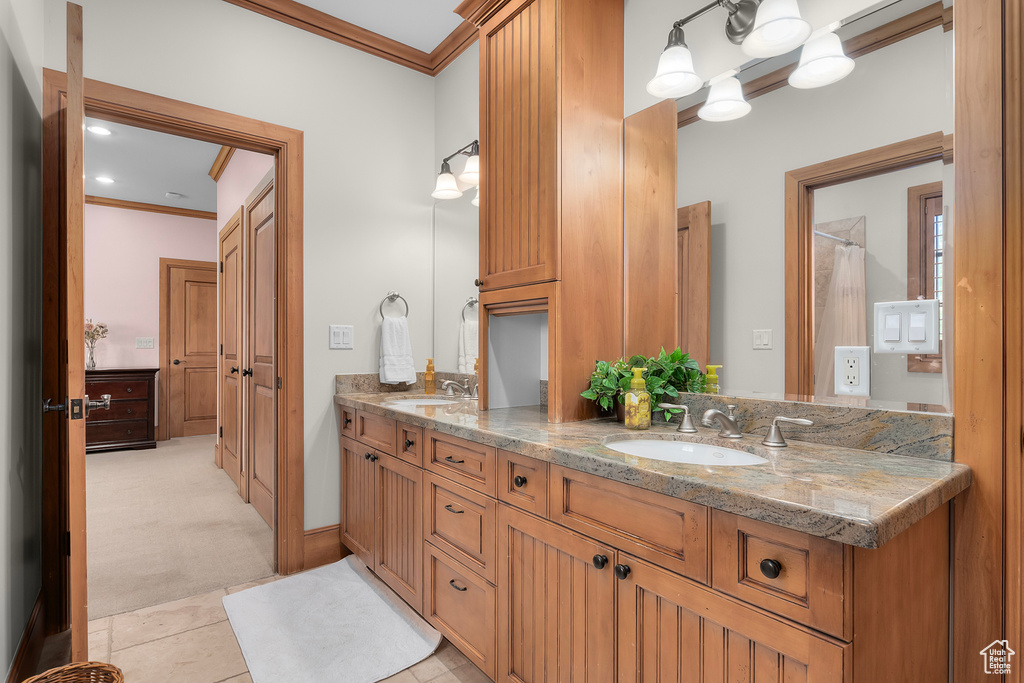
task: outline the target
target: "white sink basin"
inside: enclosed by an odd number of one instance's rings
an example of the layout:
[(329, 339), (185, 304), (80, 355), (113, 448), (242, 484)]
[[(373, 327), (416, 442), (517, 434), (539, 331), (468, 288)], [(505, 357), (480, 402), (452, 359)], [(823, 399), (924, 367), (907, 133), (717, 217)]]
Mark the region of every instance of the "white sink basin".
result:
[(723, 466), (743, 466), (763, 464), (769, 462), (765, 458), (742, 451), (705, 444), (677, 441), (641, 439), (639, 440), (624, 440), (604, 444), (609, 448), (621, 453), (661, 461), (689, 464)]
[(388, 406), (396, 409), (421, 407), (428, 406), (434, 406), (453, 405), (457, 401), (442, 399), (401, 399), (387, 403)]

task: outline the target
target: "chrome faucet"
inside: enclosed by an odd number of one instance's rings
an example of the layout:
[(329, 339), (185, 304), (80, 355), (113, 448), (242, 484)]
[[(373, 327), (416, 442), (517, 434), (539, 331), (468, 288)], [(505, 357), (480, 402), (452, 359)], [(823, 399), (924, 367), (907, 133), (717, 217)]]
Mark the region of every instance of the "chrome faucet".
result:
[(807, 426), (813, 425), (812, 420), (801, 418), (793, 418), (782, 416), (777, 416), (773, 421), (765, 438), (761, 443), (769, 447), (780, 448), (788, 446), (779, 427), (779, 422), (784, 422)]
[(464, 397), (471, 397), (474, 392), (471, 393), (470, 382), (467, 378), (465, 385), (453, 380), (442, 380), (441, 387), (445, 392), (447, 396), (456, 396), (455, 388), (458, 388), (459, 394)]
[(725, 438), (730, 438), (737, 439), (742, 437), (738, 424), (735, 418), (734, 411), (737, 406), (731, 404), (727, 406), (728, 410), (728, 415), (717, 409), (709, 409), (703, 413), (701, 421), (704, 426), (711, 427), (716, 420), (720, 427), (719, 436)]
[[(657, 406), (667, 411), (670, 410), (683, 410), (683, 416), (677, 429), (678, 432), (690, 434), (694, 434), (698, 431), (693, 424), (688, 405), (667, 403), (661, 403)], [(666, 420), (670, 417), (666, 414)]]

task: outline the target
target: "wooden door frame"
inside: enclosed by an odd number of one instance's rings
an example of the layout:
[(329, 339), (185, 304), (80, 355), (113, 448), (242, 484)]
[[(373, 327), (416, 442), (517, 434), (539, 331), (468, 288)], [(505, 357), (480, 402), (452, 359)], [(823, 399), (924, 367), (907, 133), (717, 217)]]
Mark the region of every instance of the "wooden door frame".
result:
[(952, 136), (945, 136), (941, 131), (793, 170), (785, 174), (785, 393), (793, 397), (809, 397), (814, 395), (814, 334), (813, 193), (817, 189), (887, 173), (951, 157)]
[[(276, 524), (274, 553), (278, 572), (286, 575), (303, 569), (304, 513), (303, 354), (303, 132), (280, 126), (86, 78), (84, 88), (85, 114), (121, 123), (275, 156), (276, 210), (279, 222), (277, 275), (279, 375), (283, 386), (279, 391)], [(43, 145), (44, 339), (52, 337), (54, 317), (45, 312), (58, 305), (60, 228), (59, 199), (62, 190), (59, 116), (68, 84), (64, 72), (43, 69)], [(60, 549), (66, 523), (58, 514), (43, 514), (43, 584), (49, 633), (68, 626), (66, 611), (70, 599), (60, 567), (62, 555)], [(67, 490), (84, 490), (84, 474), (72, 468), (70, 479), (62, 485), (58, 454), (52, 447), (43, 450), (43, 508), (52, 509), (66, 504)], [(56, 363), (44, 364), (44, 384), (56, 371)], [(84, 499), (76, 503), (84, 520)], [(44, 351), (53, 349), (44, 341)]]
[[(711, 206), (710, 200), (677, 208), (676, 245), (682, 231), (687, 230), (689, 240), (688, 259), (689, 268), (685, 272), (692, 294), (694, 289), (698, 290), (698, 296), (691, 296), (691, 300), (703, 302), (703, 310), (697, 310), (696, 314), (688, 307), (689, 316), (687, 321), (688, 339), (682, 339), (682, 326), (684, 322), (681, 314), (680, 299), (684, 296), (683, 285), (684, 269), (678, 268), (677, 274), (677, 300), (676, 305), (678, 325), (678, 342), (683, 350), (705, 367), (710, 361), (710, 292), (711, 288), (710, 275), (710, 240)], [(696, 336), (693, 331), (695, 322), (703, 323), (703, 332)], [(691, 274), (696, 271), (699, 275), (702, 268), (704, 276), (695, 281)], [(676, 261), (680, 258), (678, 245), (676, 251)]]
[[(169, 300), (170, 272), (171, 268), (188, 268), (202, 270), (211, 270), (217, 275), (218, 262), (200, 261), (183, 259), (159, 258), (159, 339), (158, 410), (157, 442), (169, 439), (167, 431), (169, 411), (169, 381), (165, 381), (169, 374), (170, 361), (169, 346)], [(220, 420), (218, 405), (218, 425)], [(218, 355), (218, 368), (221, 356)], [(221, 286), (218, 279), (218, 291)]]

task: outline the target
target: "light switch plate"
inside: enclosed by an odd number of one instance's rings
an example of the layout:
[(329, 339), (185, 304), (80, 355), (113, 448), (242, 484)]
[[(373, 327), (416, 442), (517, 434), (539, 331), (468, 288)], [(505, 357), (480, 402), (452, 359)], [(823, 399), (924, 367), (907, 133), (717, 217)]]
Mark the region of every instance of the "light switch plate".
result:
[(836, 396), (870, 396), (870, 347), (864, 346), (859, 347), (851, 346), (836, 346), (835, 351), (835, 377), (834, 388)]
[(753, 332), (753, 350), (771, 350), (773, 347), (773, 329), (755, 329)]
[(154, 338), (150, 337), (136, 337), (136, 349), (154, 349)]
[(350, 325), (330, 325), (329, 340), (329, 349), (354, 349), (354, 328)]
[[(874, 352), (882, 354), (939, 354), (939, 302), (933, 299), (889, 302), (878, 302), (874, 304)], [(895, 334), (886, 334), (886, 321), (898, 314), (900, 326), (898, 339), (892, 340)]]

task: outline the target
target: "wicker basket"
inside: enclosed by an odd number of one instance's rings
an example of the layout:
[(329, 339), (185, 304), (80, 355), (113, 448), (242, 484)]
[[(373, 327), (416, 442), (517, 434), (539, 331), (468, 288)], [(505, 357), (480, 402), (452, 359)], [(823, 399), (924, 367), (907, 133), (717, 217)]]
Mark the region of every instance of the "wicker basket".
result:
[(83, 663), (75, 663), (55, 668), (25, 680), (23, 683), (124, 683), (123, 673), (115, 666), (100, 662), (85, 662)]

